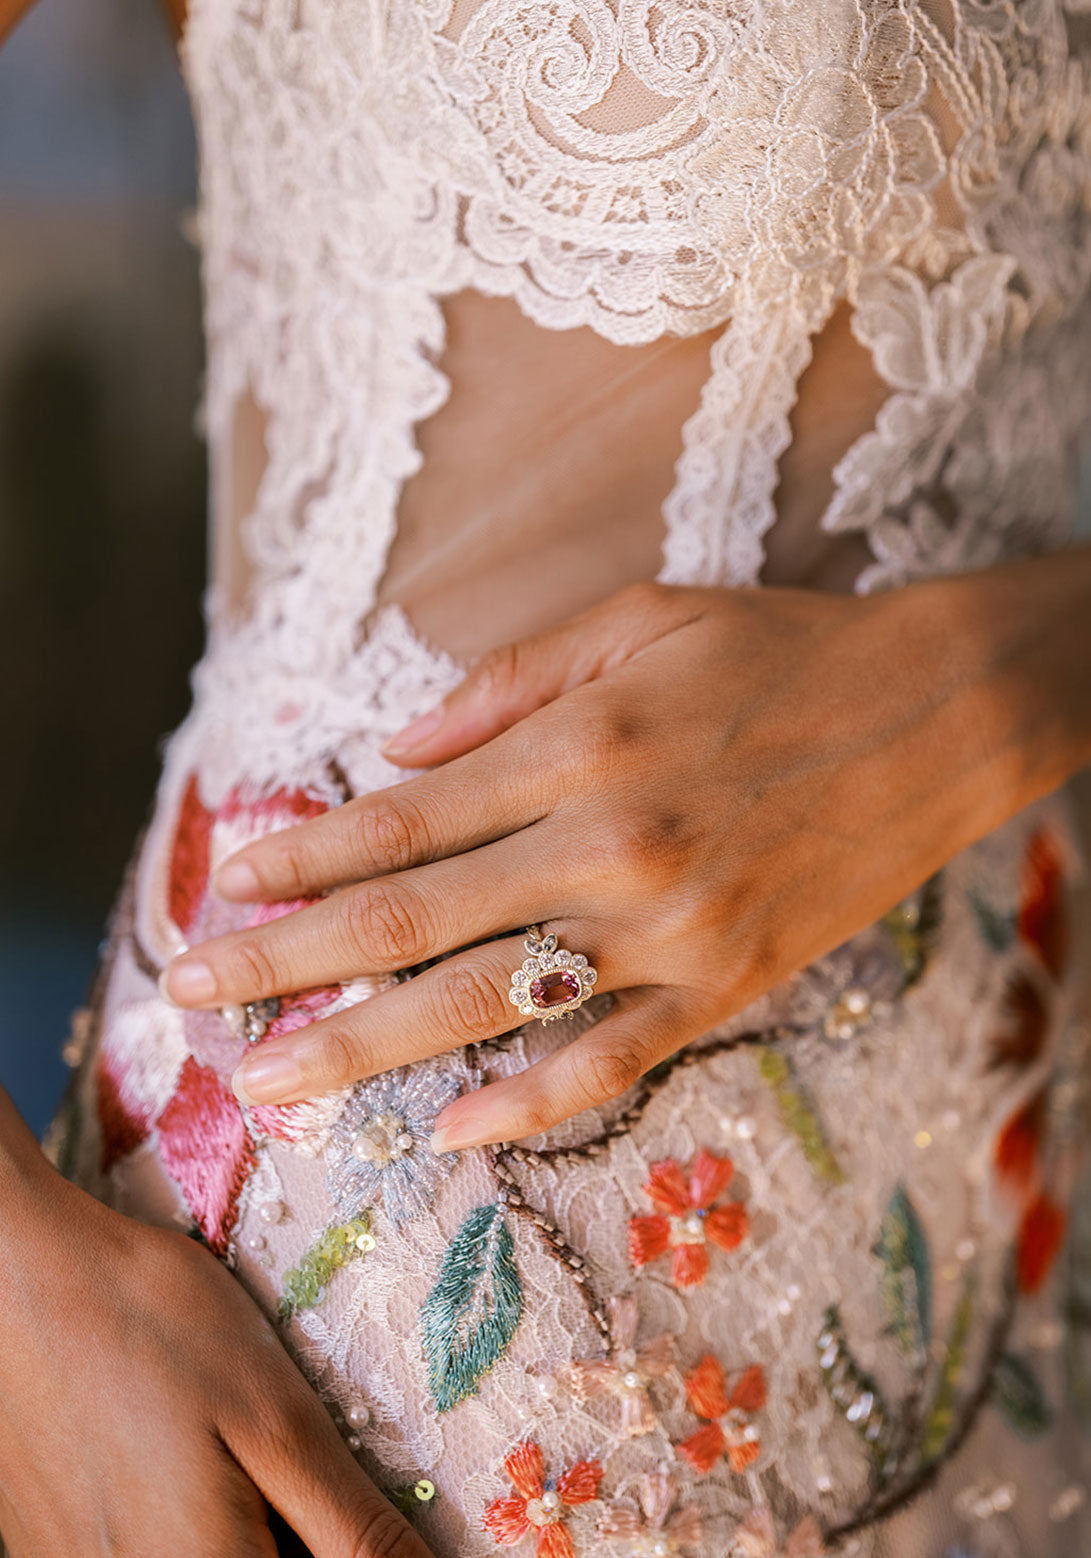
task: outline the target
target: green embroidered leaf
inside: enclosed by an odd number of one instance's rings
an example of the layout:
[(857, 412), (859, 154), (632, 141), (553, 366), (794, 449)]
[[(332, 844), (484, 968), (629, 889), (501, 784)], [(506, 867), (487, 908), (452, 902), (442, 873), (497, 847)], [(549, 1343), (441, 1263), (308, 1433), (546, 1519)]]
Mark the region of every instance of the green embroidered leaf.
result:
[(997, 910), (971, 890), (967, 895), (983, 940), (995, 952), (1002, 953), (1010, 947), (1015, 937), (1017, 918), (1015, 913)]
[(420, 1310), (430, 1392), (440, 1413), (448, 1410), (476, 1391), (481, 1377), (494, 1365), (509, 1344), (522, 1316), (523, 1295), (514, 1257), (513, 1242), (498, 1204), (479, 1207), (468, 1215), (446, 1251), (434, 1287)]
[(819, 1366), (825, 1386), (832, 1402), (861, 1437), (872, 1461), (874, 1471), (880, 1481), (886, 1481), (897, 1468), (895, 1435), (885, 1400), (876, 1381), (859, 1365), (850, 1348), (842, 1324), (838, 1307), (834, 1305), (827, 1310), (823, 1328), (816, 1340)]
[(359, 1258), (375, 1245), (370, 1232), (370, 1212), (364, 1211), (361, 1215), (343, 1224), (336, 1224), (324, 1229), (296, 1267), (288, 1269), (283, 1276), (283, 1294), (278, 1307), (279, 1318), (285, 1322), (298, 1310), (314, 1307), (325, 1295), (325, 1289), (335, 1272), (351, 1260)]
[(900, 1184), (893, 1193), (882, 1221), (874, 1252), (883, 1262), (880, 1293), (889, 1331), (894, 1335), (903, 1354), (915, 1369), (923, 1369), (931, 1339), (932, 1317), (932, 1290), (931, 1263), (927, 1236), (907, 1191)]
[(931, 1408), (924, 1421), (921, 1439), (921, 1455), (925, 1464), (938, 1459), (946, 1448), (953, 1427), (956, 1396), (965, 1361), (966, 1347), (974, 1310), (974, 1281), (972, 1274), (967, 1280), (953, 1318)]
[(1013, 1430), (1023, 1439), (1033, 1439), (1047, 1430), (1052, 1423), (1053, 1413), (1038, 1379), (1025, 1359), (1012, 1354), (1002, 1354), (997, 1360), (991, 1378), (992, 1399)]
[(827, 1141), (815, 1107), (803, 1086), (796, 1081), (790, 1062), (781, 1051), (773, 1047), (766, 1047), (760, 1052), (759, 1069), (764, 1080), (773, 1088), (784, 1124), (798, 1139), (806, 1159), (816, 1177), (836, 1186), (845, 1181), (845, 1174)]
[(938, 871), (924, 883), (918, 892), (897, 905), (883, 916), (881, 922), (889, 935), (902, 962), (904, 971), (903, 991), (917, 983), (923, 975), (942, 920), (943, 874)]

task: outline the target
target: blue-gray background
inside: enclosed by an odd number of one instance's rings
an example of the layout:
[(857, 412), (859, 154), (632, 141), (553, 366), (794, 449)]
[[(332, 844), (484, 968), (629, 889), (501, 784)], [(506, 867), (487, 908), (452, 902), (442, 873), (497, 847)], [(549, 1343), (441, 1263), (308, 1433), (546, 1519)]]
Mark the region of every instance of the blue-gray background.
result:
[(153, 0), (43, 0), (0, 50), (0, 637), (5, 659), (0, 691), (0, 1078), (38, 1131), (47, 1123), (65, 1076), (59, 1053), (72, 1008), (82, 1003), (113, 894), (154, 785), (160, 740), (186, 710), (188, 668), (201, 648), (199, 601), (204, 563), (204, 470), (193, 423), (201, 369), (196, 255), (181, 233), (194, 190), (192, 130), (168, 26)]

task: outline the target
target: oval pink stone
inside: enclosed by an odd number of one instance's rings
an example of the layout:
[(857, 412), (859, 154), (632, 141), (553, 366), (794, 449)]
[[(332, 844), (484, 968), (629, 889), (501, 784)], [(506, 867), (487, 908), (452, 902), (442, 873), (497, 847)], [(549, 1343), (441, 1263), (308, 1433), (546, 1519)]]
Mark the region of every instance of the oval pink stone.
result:
[(532, 980), (529, 987), (531, 1000), (534, 1005), (545, 1008), (570, 1001), (579, 996), (580, 988), (578, 975), (570, 970), (547, 973)]

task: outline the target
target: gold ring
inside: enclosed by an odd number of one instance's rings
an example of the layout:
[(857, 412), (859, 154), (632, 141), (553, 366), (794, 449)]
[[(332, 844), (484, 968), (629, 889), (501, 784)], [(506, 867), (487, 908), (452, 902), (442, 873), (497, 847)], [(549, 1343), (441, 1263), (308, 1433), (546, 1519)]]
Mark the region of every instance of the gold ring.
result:
[(585, 955), (557, 948), (557, 936), (552, 933), (542, 938), (538, 926), (529, 926), (524, 944), (529, 956), (511, 975), (509, 998), (522, 1014), (546, 1022), (569, 1016), (592, 994), (598, 974)]

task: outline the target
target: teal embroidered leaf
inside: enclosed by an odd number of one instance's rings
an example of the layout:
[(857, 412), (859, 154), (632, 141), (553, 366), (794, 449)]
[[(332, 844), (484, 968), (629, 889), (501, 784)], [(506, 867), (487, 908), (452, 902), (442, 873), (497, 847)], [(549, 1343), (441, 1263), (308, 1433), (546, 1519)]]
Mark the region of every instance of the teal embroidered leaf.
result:
[(894, 1335), (903, 1354), (915, 1368), (923, 1368), (932, 1334), (932, 1279), (928, 1239), (907, 1191), (899, 1184), (892, 1196), (881, 1224), (879, 1238), (874, 1248), (883, 1265), (880, 1293), (889, 1331)]
[(493, 1366), (510, 1343), (523, 1312), (523, 1294), (514, 1258), (513, 1242), (498, 1204), (479, 1207), (469, 1214), (446, 1250), (434, 1287), (421, 1308), (421, 1323), (430, 1392), (439, 1412), (445, 1412), (476, 1391), (483, 1375)]
[(1013, 943), (1016, 929), (1017, 917), (1015, 913), (997, 910), (971, 890), (968, 897), (982, 938), (990, 949), (999, 953), (1005, 952)]
[(934, 1461), (943, 1454), (953, 1429), (956, 1397), (965, 1362), (966, 1347), (974, 1310), (975, 1285), (972, 1275), (967, 1279), (953, 1318), (931, 1407), (924, 1421), (921, 1442), (921, 1455), (925, 1464)]
[(1033, 1439), (1047, 1430), (1052, 1423), (1053, 1413), (1041, 1385), (1029, 1364), (1020, 1356), (1004, 1353), (997, 1360), (991, 1377), (991, 1393), (993, 1401), (1014, 1431), (1023, 1439)]

